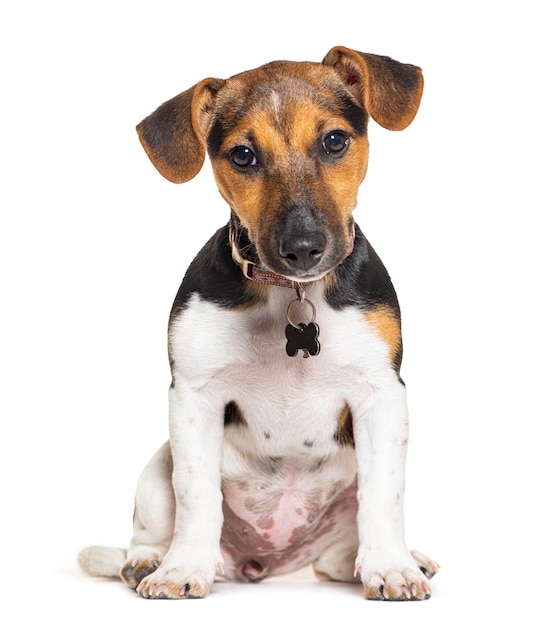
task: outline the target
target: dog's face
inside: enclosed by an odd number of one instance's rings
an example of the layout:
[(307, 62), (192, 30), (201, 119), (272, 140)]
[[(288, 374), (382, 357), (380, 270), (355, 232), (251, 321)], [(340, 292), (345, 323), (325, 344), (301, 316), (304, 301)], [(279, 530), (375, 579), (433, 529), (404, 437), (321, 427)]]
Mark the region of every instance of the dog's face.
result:
[(207, 148), (220, 192), (247, 231), (262, 264), (273, 272), (301, 280), (310, 280), (323, 275), (343, 260), (352, 248), (353, 226), (352, 212), (356, 204), (357, 190), (365, 175), (368, 155), (367, 115), (344, 86), (334, 70), (321, 64), (279, 62), (243, 74), (228, 81), (217, 97), (214, 112), (207, 135)]
[(200, 169), (207, 149), (220, 192), (247, 233), (259, 262), (273, 272), (301, 281), (318, 279), (343, 261), (353, 247), (353, 211), (356, 205), (358, 188), (366, 173), (368, 158), (367, 124), (370, 115), (386, 128), (401, 129), (410, 123), (417, 110), (422, 90), (422, 77), (419, 69), (387, 58), (355, 52), (345, 48), (333, 48), (321, 63), (275, 62), (225, 80), (207, 79), (163, 105), (137, 127), (141, 141), (154, 164), (165, 177), (175, 182), (183, 182), (193, 177)]

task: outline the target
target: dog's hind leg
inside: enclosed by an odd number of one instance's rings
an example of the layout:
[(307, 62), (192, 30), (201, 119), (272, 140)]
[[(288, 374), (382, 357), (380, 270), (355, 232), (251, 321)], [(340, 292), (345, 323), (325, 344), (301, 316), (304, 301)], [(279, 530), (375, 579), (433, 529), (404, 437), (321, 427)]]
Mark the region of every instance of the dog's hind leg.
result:
[(138, 482), (134, 516), (134, 533), (129, 545), (126, 559), (120, 570), (120, 576), (131, 588), (135, 589), (142, 579), (154, 571), (159, 565), (169, 548), (173, 534), (175, 510), (175, 502), (171, 479), (173, 467), (169, 441), (157, 451), (143, 471)]
[(336, 540), (333, 545), (323, 552), (319, 557), (312, 565), (316, 577), (322, 580), (329, 580), (352, 583), (359, 582), (359, 578), (354, 575), (355, 564), (358, 548), (358, 537), (355, 523), (353, 522), (350, 530), (343, 539)]

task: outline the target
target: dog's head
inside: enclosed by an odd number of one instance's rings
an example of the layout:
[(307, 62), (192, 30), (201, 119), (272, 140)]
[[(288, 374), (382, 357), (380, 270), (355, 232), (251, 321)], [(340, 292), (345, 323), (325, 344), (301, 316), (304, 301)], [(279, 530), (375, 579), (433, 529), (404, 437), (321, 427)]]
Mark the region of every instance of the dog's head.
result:
[(139, 137), (151, 161), (164, 177), (175, 183), (187, 182), (200, 171), (207, 151), (220, 192), (254, 247), (253, 254), (267, 269), (299, 281), (314, 280), (324, 275), (344, 260), (353, 247), (353, 211), (356, 205), (358, 188), (365, 176), (368, 159), (367, 123), (370, 116), (388, 130), (403, 130), (413, 120), (421, 99), (423, 83), (421, 69), (385, 57), (357, 52), (343, 47), (334, 47), (320, 63), (278, 61), (234, 76), (227, 80), (208, 78), (164, 104), (137, 126)]

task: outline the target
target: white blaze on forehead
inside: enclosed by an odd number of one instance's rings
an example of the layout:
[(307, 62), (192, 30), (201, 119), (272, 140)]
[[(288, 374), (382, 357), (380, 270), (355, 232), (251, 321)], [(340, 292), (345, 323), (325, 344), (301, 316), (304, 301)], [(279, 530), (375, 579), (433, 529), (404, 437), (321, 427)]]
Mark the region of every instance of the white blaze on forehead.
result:
[(271, 94), (271, 100), (273, 107), (274, 113), (277, 121), (279, 122), (280, 120), (280, 116), (279, 112), (281, 103), (281, 98), (279, 94), (279, 93), (272, 89)]

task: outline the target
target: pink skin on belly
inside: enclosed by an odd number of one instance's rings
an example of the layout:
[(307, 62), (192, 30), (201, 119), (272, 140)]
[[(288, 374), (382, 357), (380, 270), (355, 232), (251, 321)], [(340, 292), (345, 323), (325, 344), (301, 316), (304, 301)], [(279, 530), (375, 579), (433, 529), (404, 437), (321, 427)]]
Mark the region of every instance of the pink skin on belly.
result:
[(260, 478), (226, 481), (223, 485), (223, 504), (224, 520), (221, 544), (224, 560), (224, 569), (226, 577), (241, 580), (258, 581), (265, 577), (294, 571), (312, 562), (328, 547), (344, 537), (346, 530), (352, 528), (357, 513), (356, 485), (343, 490), (339, 483), (328, 482), (316, 487), (318, 481), (304, 482), (297, 473), (289, 472), (280, 477), (273, 475)]

